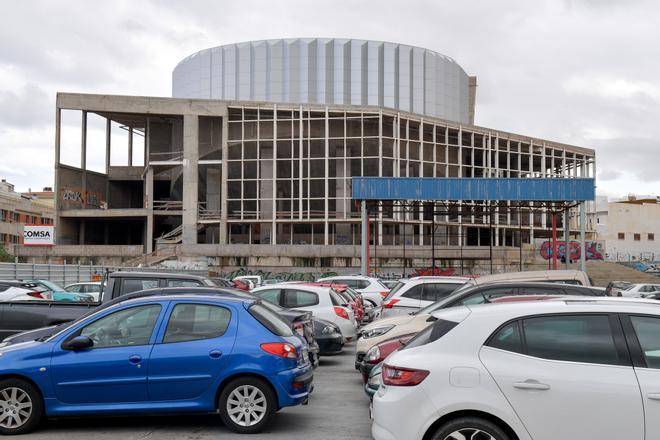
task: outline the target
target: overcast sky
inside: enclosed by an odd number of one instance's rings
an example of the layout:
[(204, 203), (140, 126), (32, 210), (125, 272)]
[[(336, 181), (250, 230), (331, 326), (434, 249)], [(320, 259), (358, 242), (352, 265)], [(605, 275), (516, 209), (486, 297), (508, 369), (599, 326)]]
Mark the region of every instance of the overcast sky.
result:
[(203, 48), (249, 40), (290, 37), (335, 37), (385, 40), (420, 46), (451, 56), (470, 74), (478, 77), (476, 124), (483, 126), (593, 148), (597, 155), (597, 193), (615, 196), (630, 194), (660, 194), (660, 2), (649, 0), (390, 1), (318, 1), (157, 1), (35, 1), (5, 2), (0, 20), (0, 176), (15, 184), (19, 191), (53, 185), (55, 93), (59, 91), (137, 95), (171, 96), (171, 71), (182, 58)]

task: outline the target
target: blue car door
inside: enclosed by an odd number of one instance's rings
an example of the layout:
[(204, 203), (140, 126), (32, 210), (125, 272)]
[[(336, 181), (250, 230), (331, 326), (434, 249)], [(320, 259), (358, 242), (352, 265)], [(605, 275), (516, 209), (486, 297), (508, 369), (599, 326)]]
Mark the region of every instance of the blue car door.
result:
[(61, 343), (54, 347), (51, 364), (51, 375), (57, 399), (61, 402), (69, 404), (88, 404), (141, 402), (148, 400), (147, 375), (149, 357), (155, 338), (155, 328), (168, 303), (145, 304), (125, 308), (105, 314), (90, 322), (83, 324), (62, 338), (62, 342), (77, 336), (88, 336), (94, 343), (92, 348), (75, 351), (63, 349)]
[(149, 395), (151, 401), (180, 400), (197, 398), (207, 391), (222, 372), (231, 354), (237, 330), (238, 312), (234, 307), (199, 301), (185, 300), (171, 303), (168, 320), (161, 327), (149, 361), (148, 380)]

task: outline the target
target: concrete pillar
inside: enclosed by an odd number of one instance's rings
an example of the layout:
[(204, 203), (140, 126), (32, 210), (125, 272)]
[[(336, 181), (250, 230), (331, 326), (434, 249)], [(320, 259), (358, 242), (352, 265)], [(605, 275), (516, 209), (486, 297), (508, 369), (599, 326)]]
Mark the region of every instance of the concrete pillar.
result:
[(111, 123), (110, 119), (106, 119), (106, 174), (109, 174), (109, 169), (111, 161), (110, 162), (111, 154)]
[(369, 272), (368, 264), (368, 260), (367, 256), (369, 243), (368, 242), (368, 221), (367, 212), (366, 201), (362, 200), (361, 203), (361, 242), (360, 246), (361, 250), (361, 275), (367, 276)]
[(154, 251), (153, 246), (154, 224), (153, 206), (154, 200), (153, 189), (154, 175), (153, 168), (148, 166), (145, 182), (145, 202), (147, 210), (147, 217), (145, 237), (145, 253), (151, 253)]
[(198, 201), (198, 158), (199, 154), (198, 147), (198, 116), (189, 114), (184, 115), (183, 134), (183, 147), (184, 151), (183, 170), (183, 234), (182, 239), (184, 245), (188, 245), (197, 244)]
[(129, 126), (128, 139), (128, 166), (132, 166), (133, 164), (133, 128)]
[(59, 243), (59, 235), (58, 231), (60, 230), (58, 227), (60, 223), (59, 212), (59, 202), (60, 198), (59, 172), (60, 158), (61, 154), (60, 152), (61, 148), (60, 144), (61, 114), (61, 109), (56, 107), (55, 122), (55, 157), (54, 164), (55, 162), (54, 177), (54, 195), (55, 199), (54, 203), (55, 207), (55, 216), (54, 220), (55, 228), (55, 243)]
[(220, 202), (220, 220), (218, 244), (228, 244), (227, 229), (227, 200), (228, 190), (227, 186), (228, 166), (227, 157), (228, 159), (228, 112), (225, 112), (222, 118), (222, 122), (221, 155), (222, 159), (221, 166)]
[(586, 250), (586, 202), (582, 202), (580, 205), (580, 246), (581, 250), (580, 257), (580, 266), (582, 271), (586, 272), (586, 257), (587, 259)]
[(81, 129), (81, 169), (84, 170), (86, 169), (86, 156), (87, 150), (86, 146), (87, 146), (86, 142), (87, 136), (87, 111), (82, 110)]

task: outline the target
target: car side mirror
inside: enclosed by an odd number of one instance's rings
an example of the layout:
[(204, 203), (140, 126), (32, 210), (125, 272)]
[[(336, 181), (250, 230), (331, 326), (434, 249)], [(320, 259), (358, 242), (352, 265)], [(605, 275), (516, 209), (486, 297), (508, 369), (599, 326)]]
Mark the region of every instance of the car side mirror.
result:
[(87, 349), (93, 347), (94, 343), (89, 337), (85, 336), (78, 336), (70, 340), (66, 341), (62, 344), (62, 349), (67, 350), (77, 351)]

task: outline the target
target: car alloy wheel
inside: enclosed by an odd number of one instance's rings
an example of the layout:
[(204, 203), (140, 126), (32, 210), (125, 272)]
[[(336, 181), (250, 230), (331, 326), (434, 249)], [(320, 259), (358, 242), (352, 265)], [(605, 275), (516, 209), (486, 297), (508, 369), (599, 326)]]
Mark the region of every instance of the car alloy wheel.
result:
[(479, 429), (469, 428), (463, 428), (455, 431), (446, 436), (444, 440), (497, 440), (492, 435), (486, 432)]
[(255, 425), (262, 421), (268, 410), (266, 397), (260, 389), (251, 385), (242, 385), (233, 390), (229, 395), (226, 405), (227, 412), (232, 421), (238, 425), (248, 427)]
[(32, 414), (33, 404), (31, 399), (27, 392), (19, 388), (14, 387), (10, 387), (0, 390), (0, 427), (13, 430), (21, 427), (28, 422)]

